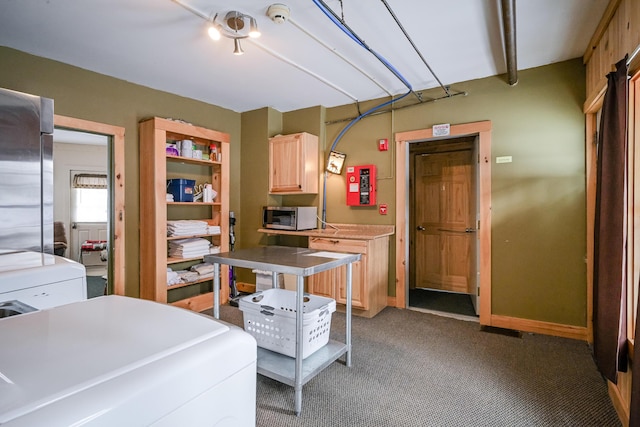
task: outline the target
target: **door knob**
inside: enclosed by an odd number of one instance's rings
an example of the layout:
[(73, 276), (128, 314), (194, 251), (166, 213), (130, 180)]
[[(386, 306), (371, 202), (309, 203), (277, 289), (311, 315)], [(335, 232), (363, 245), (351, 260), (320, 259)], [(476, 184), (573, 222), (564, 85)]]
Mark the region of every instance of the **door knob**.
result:
[(424, 231), (425, 229), (426, 228), (422, 226), (418, 226), (415, 228), (419, 231)]

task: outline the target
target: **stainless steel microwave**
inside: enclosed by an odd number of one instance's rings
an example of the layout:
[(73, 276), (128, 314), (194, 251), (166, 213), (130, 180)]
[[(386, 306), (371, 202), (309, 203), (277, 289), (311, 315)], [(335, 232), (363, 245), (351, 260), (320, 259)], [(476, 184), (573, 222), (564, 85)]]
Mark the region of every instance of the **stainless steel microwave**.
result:
[(263, 228), (299, 231), (317, 228), (317, 207), (281, 207), (265, 206), (263, 209)]

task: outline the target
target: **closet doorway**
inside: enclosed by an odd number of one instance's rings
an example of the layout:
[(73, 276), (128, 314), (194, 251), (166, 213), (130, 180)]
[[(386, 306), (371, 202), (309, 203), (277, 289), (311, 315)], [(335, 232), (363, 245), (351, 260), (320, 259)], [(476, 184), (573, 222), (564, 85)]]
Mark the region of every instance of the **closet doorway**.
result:
[[(475, 273), (476, 293), (480, 325), (491, 325), (491, 121), (484, 121), (451, 126), (446, 134), (434, 135), (432, 128), (397, 133), (395, 137), (396, 147), (396, 233), (395, 237), (396, 261), (396, 284), (395, 307), (408, 308), (410, 286), (415, 265), (410, 249), (413, 232), (420, 224), (414, 224), (411, 213), (411, 200), (412, 190), (410, 186), (411, 158), (410, 148), (412, 144), (458, 144), (462, 141), (473, 141), (473, 161), (476, 165), (475, 170), (476, 218), (475, 227), (466, 227), (463, 234), (471, 234), (476, 243), (470, 250), (476, 250)], [(450, 277), (446, 280), (438, 279), (444, 282), (461, 282), (460, 277)], [(446, 276), (439, 273), (431, 276)], [(438, 258), (439, 266), (443, 262)], [(466, 228), (472, 228), (468, 233)]]
[(479, 309), (477, 298), (478, 277), (477, 251), (478, 242), (476, 234), (478, 218), (476, 177), (477, 173), (477, 135), (444, 140), (436, 139), (427, 141), (411, 143), (409, 147), (409, 178), (410, 182), (409, 217), (409, 283), (408, 306), (413, 309), (476, 320)]

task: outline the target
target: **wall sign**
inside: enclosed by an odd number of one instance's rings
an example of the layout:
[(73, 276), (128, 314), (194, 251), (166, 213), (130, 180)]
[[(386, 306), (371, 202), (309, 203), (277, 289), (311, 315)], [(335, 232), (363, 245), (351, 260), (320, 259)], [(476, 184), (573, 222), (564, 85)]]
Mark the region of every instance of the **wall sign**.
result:
[(432, 131), (434, 137), (441, 136), (446, 136), (450, 135), (450, 124), (446, 123), (448, 124), (441, 124), (433, 125)]

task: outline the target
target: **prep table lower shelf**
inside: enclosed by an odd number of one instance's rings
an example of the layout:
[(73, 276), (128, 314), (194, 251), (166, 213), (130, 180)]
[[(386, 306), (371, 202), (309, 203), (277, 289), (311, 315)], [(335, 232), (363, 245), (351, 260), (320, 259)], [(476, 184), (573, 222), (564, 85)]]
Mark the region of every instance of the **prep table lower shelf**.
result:
[[(258, 347), (257, 360), (257, 372), (262, 375), (290, 386), (295, 386), (295, 367), (296, 359), (262, 348)], [(347, 346), (343, 343), (331, 340), (327, 344), (302, 361), (302, 373), (301, 384), (304, 385), (324, 369), (347, 352)]]

